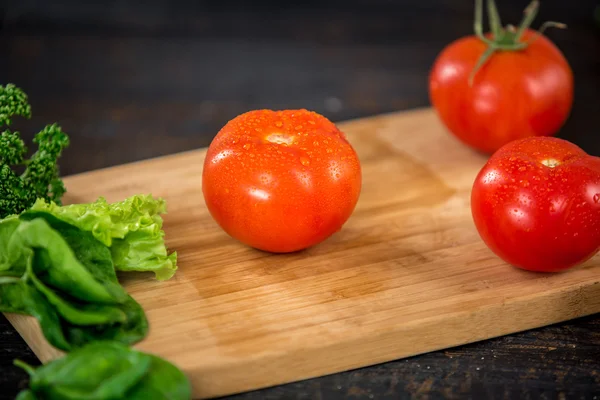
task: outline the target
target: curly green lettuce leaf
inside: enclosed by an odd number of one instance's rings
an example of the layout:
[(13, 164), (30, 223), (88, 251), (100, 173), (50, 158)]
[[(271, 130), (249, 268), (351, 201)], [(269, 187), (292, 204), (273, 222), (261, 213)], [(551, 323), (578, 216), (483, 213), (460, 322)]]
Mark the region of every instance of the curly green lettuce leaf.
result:
[(81, 229), (92, 233), (94, 237), (110, 249), (115, 269), (119, 271), (152, 271), (158, 280), (166, 280), (171, 278), (177, 270), (177, 252), (169, 254), (164, 241), (163, 221), (161, 214), (166, 213), (166, 202), (160, 198), (154, 198), (150, 195), (136, 195), (119, 202), (109, 203), (102, 196), (92, 203), (74, 204), (62, 206), (39, 198), (30, 210), (47, 212)]

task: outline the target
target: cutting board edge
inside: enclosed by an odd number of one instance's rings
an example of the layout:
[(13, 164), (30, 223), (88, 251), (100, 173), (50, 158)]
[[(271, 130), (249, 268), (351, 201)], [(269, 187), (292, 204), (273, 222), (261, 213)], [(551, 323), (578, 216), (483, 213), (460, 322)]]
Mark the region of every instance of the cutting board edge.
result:
[[(469, 344), (544, 327), (600, 313), (600, 277), (598, 281), (578, 283), (564, 289), (550, 289), (542, 296), (527, 295), (515, 298), (501, 304), (494, 304), (482, 307), (474, 311), (461, 311), (412, 324), (405, 329), (397, 327), (389, 332), (383, 332), (367, 343), (361, 339), (338, 343), (326, 349), (297, 350), (297, 355), (277, 354), (271, 359), (265, 358), (253, 361), (259, 365), (244, 364), (243, 368), (235, 374), (213, 370), (211, 374), (203, 379), (192, 379), (195, 399), (208, 399), (276, 386), (366, 367)], [(421, 350), (413, 350), (404, 346), (397, 346), (390, 352), (384, 353), (385, 344), (397, 341), (399, 335), (421, 339), (434, 340), (426, 346), (417, 346)], [(241, 385), (234, 390), (220, 387), (199, 387), (207, 380), (241, 383), (247, 377), (250, 370), (255, 376), (248, 381), (257, 382), (261, 377), (275, 377), (264, 380), (262, 384)], [(471, 336), (458, 339), (451, 334), (431, 337), (430, 333), (446, 329), (454, 322), (453, 333), (469, 335), (470, 329), (464, 329), (464, 325), (479, 326), (487, 324), (489, 328)], [(339, 360), (349, 360), (347, 349), (359, 341), (364, 350), (360, 361), (342, 363), (335, 360), (335, 355), (346, 351)], [(283, 368), (276, 365), (279, 358), (283, 366), (291, 360), (305, 359), (310, 360), (301, 371)], [(527, 314), (527, 321), (521, 321), (518, 329), (512, 329), (513, 315)], [(199, 370), (185, 371), (190, 376), (201, 376), (205, 371)], [(567, 304), (566, 307), (554, 309), (546, 308), (548, 304)], [(363, 355), (369, 352), (365, 346), (371, 346), (373, 352), (369, 358)], [(270, 370), (262, 370), (260, 363), (270, 365)], [(318, 365), (317, 360), (328, 362)], [(581, 305), (588, 306), (584, 310)]]
[[(339, 342), (332, 346), (300, 350), (290, 353), (278, 353), (256, 358), (252, 362), (216, 370), (190, 369), (182, 368), (192, 382), (194, 399), (209, 399), (286, 384), (399, 360), (423, 354), (457, 347), (530, 330), (600, 313), (600, 277), (598, 281), (577, 283), (566, 288), (546, 290), (542, 295), (527, 295), (516, 297), (502, 303), (496, 303), (478, 308), (474, 311), (461, 311), (423, 320), (405, 327), (397, 327), (379, 334), (368, 341), (358, 338)], [(17, 314), (3, 313), (39, 359), (44, 364), (64, 354), (48, 345), (34, 317)], [(409, 339), (429, 341), (428, 346), (418, 345), (419, 350), (397, 343), (400, 336)], [(525, 315), (526, 319), (520, 321), (518, 330), (511, 328), (514, 315)], [(347, 349), (360, 347), (354, 345), (359, 341), (364, 350), (349, 358)], [(487, 328), (475, 333), (463, 326), (482, 326)], [(293, 369), (283, 367), (292, 360), (302, 367)], [(430, 335), (450, 328), (450, 335)], [(559, 308), (548, 308), (548, 304), (553, 305), (567, 305)], [(226, 387), (229, 382), (237, 382), (237, 387)], [(457, 338), (456, 333), (467, 336)]]
[(202, 154), (207, 151), (207, 147), (200, 147), (192, 149), (141, 159), (125, 163), (112, 165), (107, 165), (107, 166), (95, 169), (83, 171), (77, 173), (60, 176), (66, 185), (72, 179), (80, 179), (87, 176), (109, 172), (113, 170), (125, 168), (133, 168), (142, 164), (152, 164), (185, 157), (190, 157)]
[[(194, 156), (206, 152), (209, 146), (204, 146), (182, 151), (145, 158), (125, 163), (110, 165), (103, 167), (62, 176), (60, 177), (67, 183), (68, 180), (82, 177), (88, 175), (106, 172), (119, 168), (130, 168), (142, 164), (153, 163), (188, 156)], [(364, 117), (358, 117), (337, 121), (333, 121), (335, 125), (342, 129), (346, 125), (358, 122), (363, 123), (378, 119), (406, 117), (414, 116), (415, 114), (426, 113), (435, 113), (434, 109), (430, 106), (418, 106), (411, 108), (404, 109), (397, 111), (392, 111), (385, 113), (375, 114)]]

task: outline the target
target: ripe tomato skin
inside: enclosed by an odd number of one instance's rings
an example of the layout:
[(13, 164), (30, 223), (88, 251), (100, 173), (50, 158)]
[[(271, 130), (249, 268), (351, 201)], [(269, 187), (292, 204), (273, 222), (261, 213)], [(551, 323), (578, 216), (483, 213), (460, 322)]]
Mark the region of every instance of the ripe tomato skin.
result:
[(359, 198), (362, 182), (361, 167), (357, 154), (342, 132), (331, 122), (319, 114), (305, 110), (255, 110), (240, 115), (228, 122), (218, 133), (208, 148), (204, 164), (202, 187), (206, 204), (211, 215), (224, 231), (232, 237), (254, 248), (275, 253), (283, 253), (301, 250), (318, 244), (340, 229), (351, 215)]
[[(496, 51), (474, 75), (473, 84), (469, 86), (469, 77), (479, 59), (486, 49), (486, 44), (475, 36), (467, 36), (450, 43), (438, 56), (433, 65), (429, 78), (429, 88), (430, 102), (445, 127), (463, 143), (483, 153), (491, 154), (510, 141), (531, 136), (555, 136), (570, 114), (573, 101), (573, 73), (566, 59), (557, 47), (544, 36), (540, 36), (522, 51)], [(521, 38), (527, 42), (536, 32), (528, 29)]]
[[(514, 141), (504, 146), (492, 155), (476, 177), (471, 191), (471, 209), (475, 225), (482, 239), (493, 252), (509, 264), (527, 270), (545, 272), (556, 272), (573, 267), (589, 259), (600, 250), (600, 158), (589, 155), (573, 143), (554, 137), (532, 137)], [(554, 160), (555, 167), (546, 166), (543, 160)]]

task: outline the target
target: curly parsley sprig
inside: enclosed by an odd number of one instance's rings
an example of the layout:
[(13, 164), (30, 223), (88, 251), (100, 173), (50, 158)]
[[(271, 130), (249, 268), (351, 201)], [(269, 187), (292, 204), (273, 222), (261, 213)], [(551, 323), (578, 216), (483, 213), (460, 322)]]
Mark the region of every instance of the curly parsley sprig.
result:
[[(63, 150), (69, 146), (69, 138), (57, 124), (48, 125), (34, 136), (33, 143), (37, 145), (37, 151), (26, 159), (27, 147), (17, 131), (12, 131), (8, 128), (15, 116), (31, 118), (31, 108), (26, 94), (12, 83), (5, 86), (0, 86), (0, 128), (7, 127), (4, 131), (0, 133), (0, 218), (15, 214), (19, 214), (28, 209), (39, 198), (59, 204), (62, 197), (66, 190), (59, 174), (58, 160)], [(19, 175), (14, 170), (20, 166), (25, 167), (24, 172)]]

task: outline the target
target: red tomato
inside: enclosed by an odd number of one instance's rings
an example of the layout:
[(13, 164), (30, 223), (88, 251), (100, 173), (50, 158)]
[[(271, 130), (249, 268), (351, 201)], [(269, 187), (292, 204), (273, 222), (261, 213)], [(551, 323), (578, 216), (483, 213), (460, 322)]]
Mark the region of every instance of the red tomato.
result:
[(600, 250), (600, 158), (587, 154), (576, 145), (562, 139), (551, 137), (533, 137), (514, 141), (504, 146), (491, 156), (474, 181), (471, 197), (471, 209), (476, 227), (483, 240), (492, 251), (506, 262), (526, 270), (550, 272), (564, 270), (580, 264), (589, 259)]
[(318, 244), (340, 229), (352, 213), (358, 200), (362, 182), (360, 163), (355, 151), (342, 132), (331, 122), (319, 114), (305, 110), (287, 110), (283, 111), (255, 110), (241, 115), (228, 122), (216, 136), (209, 147), (204, 164), (202, 187), (206, 204), (212, 216), (225, 232), (234, 238), (257, 249), (277, 253), (298, 251)]
[[(489, 155), (508, 142), (521, 138), (535, 136), (554, 136), (564, 124), (570, 113), (573, 101), (573, 74), (567, 60), (555, 45), (544, 36), (539, 36), (523, 50), (495, 51), (483, 66), (475, 72), (471, 86), (468, 80), (482, 54), (486, 51), (487, 45), (475, 35), (459, 39), (447, 46), (436, 59), (429, 77), (429, 91), (431, 103), (446, 128), (465, 144)], [(535, 32), (527, 29), (522, 38), (523, 42), (531, 40)]]

